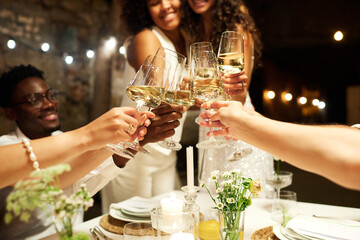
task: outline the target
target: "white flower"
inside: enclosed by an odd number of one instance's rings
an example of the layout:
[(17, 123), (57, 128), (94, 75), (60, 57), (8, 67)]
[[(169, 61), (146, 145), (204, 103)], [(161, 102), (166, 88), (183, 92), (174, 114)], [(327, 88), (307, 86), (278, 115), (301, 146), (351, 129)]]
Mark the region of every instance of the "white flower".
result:
[(223, 173), (222, 177), (225, 179), (230, 177), (231, 176), (230, 172), (227, 171)]
[(241, 173), (240, 169), (233, 169), (232, 171), (231, 169), (231, 174), (240, 174)]
[(217, 203), (217, 207), (219, 210), (223, 209), (224, 205), (220, 202)]
[(211, 174), (211, 178), (214, 182), (215, 181), (219, 179), (219, 170), (216, 170), (212, 172)]
[(216, 193), (221, 193), (222, 191), (222, 189), (221, 188), (217, 188), (216, 191)]
[(225, 200), (229, 203), (235, 203), (235, 199), (231, 197), (232, 198), (228, 198)]

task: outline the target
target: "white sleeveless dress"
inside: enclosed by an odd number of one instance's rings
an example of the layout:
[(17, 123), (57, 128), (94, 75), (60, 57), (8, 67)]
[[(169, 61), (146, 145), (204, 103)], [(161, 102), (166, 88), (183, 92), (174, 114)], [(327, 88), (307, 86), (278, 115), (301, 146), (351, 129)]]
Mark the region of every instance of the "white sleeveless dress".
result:
[[(176, 152), (162, 147), (157, 143), (150, 143), (143, 146), (152, 153), (148, 154), (139, 152), (136, 154), (135, 159), (130, 160), (122, 170), (119, 175), (108, 184), (101, 192), (103, 213), (107, 213), (109, 209), (109, 204), (119, 202), (134, 196), (150, 197), (173, 190), (180, 187), (178, 177), (176, 170)], [(154, 26), (151, 30), (154, 33), (161, 43), (162, 47), (176, 51), (175, 47), (163, 32), (159, 28)], [(124, 87), (132, 79), (135, 74), (135, 70), (126, 62), (124, 73)], [(186, 112), (180, 122), (180, 126), (177, 127), (173, 139), (180, 142), (185, 116), (186, 118)], [(136, 106), (135, 102), (129, 99), (124, 90), (124, 94), (122, 100), (122, 106)], [(132, 41), (129, 38), (126, 42)], [(157, 49), (154, 49), (154, 55), (155, 53)]]

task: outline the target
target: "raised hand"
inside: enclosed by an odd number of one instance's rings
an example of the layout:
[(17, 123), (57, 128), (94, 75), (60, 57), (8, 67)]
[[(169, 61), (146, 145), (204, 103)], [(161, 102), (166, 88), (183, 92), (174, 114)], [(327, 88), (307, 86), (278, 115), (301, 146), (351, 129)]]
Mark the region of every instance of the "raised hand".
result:
[(178, 120), (182, 118), (182, 115), (186, 108), (179, 106), (171, 105), (163, 103), (158, 107), (151, 111), (157, 116), (151, 119), (151, 123), (147, 129), (147, 133), (142, 142), (141, 140), (141, 144), (144, 145), (151, 142), (157, 142), (163, 140), (168, 137), (174, 135), (175, 131), (174, 129), (181, 123)]

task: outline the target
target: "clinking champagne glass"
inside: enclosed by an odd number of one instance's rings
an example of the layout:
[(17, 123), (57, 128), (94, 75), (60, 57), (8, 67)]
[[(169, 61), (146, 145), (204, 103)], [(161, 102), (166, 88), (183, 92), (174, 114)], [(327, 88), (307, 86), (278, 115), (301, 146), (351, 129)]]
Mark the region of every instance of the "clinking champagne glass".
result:
[[(244, 70), (244, 38), (243, 34), (233, 31), (226, 31), (222, 33), (219, 46), (218, 53), (218, 64), (219, 70), (223, 73), (238, 73)], [(239, 141), (235, 141), (231, 137), (230, 143), (234, 148), (235, 151), (233, 155), (228, 161), (236, 161), (240, 160), (244, 157), (252, 152), (252, 149), (248, 147), (241, 147), (242, 143)]]
[[(166, 62), (163, 62), (163, 65), (154, 66), (151, 64), (149, 64), (150, 58), (152, 63), (153, 56), (149, 55), (147, 58), (127, 87), (126, 92), (129, 98), (137, 103), (137, 108), (139, 111), (142, 106), (146, 106), (152, 108), (158, 107), (161, 103), (162, 95), (164, 91), (163, 86), (163, 79), (167, 77), (168, 71)], [(131, 143), (125, 143), (129, 148), (146, 153), (150, 153), (147, 150), (140, 146), (138, 137)]]
[[(182, 77), (185, 66), (186, 61), (186, 57), (179, 53), (170, 49), (160, 47), (157, 51), (153, 60), (153, 65), (157, 65), (165, 61), (169, 64), (169, 74), (163, 85), (164, 87), (164, 93), (162, 101), (168, 104), (177, 104), (175, 101), (175, 97), (177, 90), (178, 84)], [(180, 150), (182, 147), (180, 143), (175, 141), (171, 136), (163, 141), (157, 142), (162, 146), (168, 149), (175, 150)]]
[[(213, 47), (211, 42), (195, 42), (190, 45), (190, 51), (189, 62), (190, 60), (189, 67), (189, 72), (190, 76), (193, 76), (194, 74), (195, 59), (195, 55), (200, 52), (214, 52)], [(195, 119), (195, 123), (200, 124), (201, 121), (203, 121), (205, 120), (200, 117), (198, 117)]]
[[(183, 70), (183, 74), (177, 80), (173, 80), (171, 85), (168, 87), (163, 96), (163, 101), (169, 104), (182, 106), (187, 107), (194, 105), (194, 100), (192, 97), (191, 83), (188, 71), (187, 65)], [(183, 146), (178, 142), (176, 141), (171, 137), (159, 142), (160, 145), (166, 148), (174, 150), (180, 150)]]
[[(226, 99), (226, 93), (220, 78), (219, 73), (217, 66), (217, 60), (216, 55), (212, 52), (198, 52), (193, 55), (193, 62), (195, 66), (192, 67), (193, 73), (192, 72), (193, 90), (193, 97), (201, 102), (205, 102), (210, 103), (210, 101), (218, 100), (222, 100)], [(209, 121), (210, 129), (210, 136), (208, 140), (200, 142), (196, 145), (198, 148), (202, 148), (206, 149), (211, 148), (221, 148), (227, 145), (227, 142), (224, 140), (217, 140), (213, 135), (213, 131), (211, 127), (212, 121)]]

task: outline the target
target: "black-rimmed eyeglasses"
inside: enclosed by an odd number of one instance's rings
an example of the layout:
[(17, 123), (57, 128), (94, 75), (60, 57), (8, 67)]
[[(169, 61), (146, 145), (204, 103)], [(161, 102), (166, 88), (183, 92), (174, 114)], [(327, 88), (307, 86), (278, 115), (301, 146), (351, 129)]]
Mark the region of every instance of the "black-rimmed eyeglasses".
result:
[(37, 108), (42, 106), (44, 102), (44, 98), (46, 97), (46, 99), (52, 103), (58, 102), (59, 100), (60, 92), (54, 89), (48, 89), (46, 92), (42, 93), (34, 93), (27, 96), (24, 101), (12, 104), (11, 106), (22, 104), (27, 104), (33, 107)]

